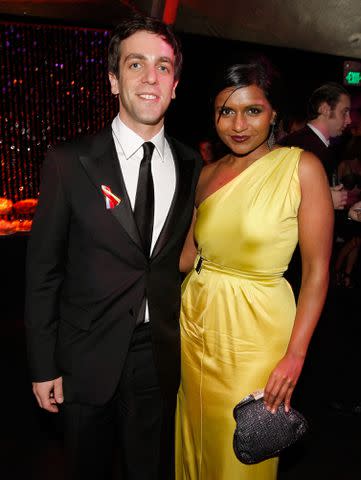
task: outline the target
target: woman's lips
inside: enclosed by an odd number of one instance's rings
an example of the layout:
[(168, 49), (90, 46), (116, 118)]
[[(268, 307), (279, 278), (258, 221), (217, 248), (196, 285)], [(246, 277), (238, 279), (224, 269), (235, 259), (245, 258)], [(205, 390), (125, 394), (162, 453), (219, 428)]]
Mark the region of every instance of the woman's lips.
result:
[(236, 142), (237, 143), (242, 143), (246, 141), (250, 138), (250, 136), (246, 136), (245, 135), (241, 136), (231, 136), (232, 141)]

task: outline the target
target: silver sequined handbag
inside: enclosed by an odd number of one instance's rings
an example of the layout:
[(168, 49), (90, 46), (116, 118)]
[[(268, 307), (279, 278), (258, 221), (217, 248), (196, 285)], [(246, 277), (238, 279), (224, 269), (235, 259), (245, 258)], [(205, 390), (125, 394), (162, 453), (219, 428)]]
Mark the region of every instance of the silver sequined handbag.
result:
[(233, 439), (233, 446), (235, 454), (240, 461), (245, 464), (255, 464), (272, 457), (278, 456), (281, 451), (293, 444), (306, 433), (308, 426), (307, 422), (303, 416), (297, 411), (291, 408), (287, 414), (282, 403), (274, 415), (265, 408), (263, 398), (263, 391), (252, 393), (239, 402), (234, 409), (233, 414), (236, 421), (236, 427)]

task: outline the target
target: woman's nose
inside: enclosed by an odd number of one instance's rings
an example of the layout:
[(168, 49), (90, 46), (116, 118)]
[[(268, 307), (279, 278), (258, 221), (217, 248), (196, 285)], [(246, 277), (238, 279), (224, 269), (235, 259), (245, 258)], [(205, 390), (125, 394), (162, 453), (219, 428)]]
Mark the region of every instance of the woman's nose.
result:
[(233, 129), (238, 132), (245, 130), (247, 127), (247, 122), (243, 115), (240, 113), (238, 113), (234, 118)]

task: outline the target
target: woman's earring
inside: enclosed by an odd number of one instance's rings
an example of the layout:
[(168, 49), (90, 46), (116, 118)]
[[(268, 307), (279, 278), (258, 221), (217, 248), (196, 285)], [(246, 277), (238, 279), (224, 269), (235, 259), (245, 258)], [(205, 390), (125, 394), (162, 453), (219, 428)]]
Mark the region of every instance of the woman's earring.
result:
[(273, 121), (270, 125), (271, 127), (269, 133), (269, 135), (267, 141), (267, 145), (269, 149), (270, 150), (271, 150), (275, 143), (275, 134), (274, 132), (275, 128), (275, 124)]

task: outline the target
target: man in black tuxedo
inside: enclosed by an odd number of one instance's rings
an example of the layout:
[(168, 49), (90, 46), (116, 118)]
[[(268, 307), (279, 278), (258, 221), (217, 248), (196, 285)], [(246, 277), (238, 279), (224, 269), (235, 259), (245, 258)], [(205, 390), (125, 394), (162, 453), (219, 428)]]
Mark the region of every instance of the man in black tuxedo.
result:
[(334, 186), (332, 180), (332, 176), (336, 167), (331, 149), (329, 147), (330, 139), (341, 135), (345, 128), (351, 123), (350, 114), (350, 99), (348, 91), (337, 83), (331, 82), (321, 86), (312, 93), (308, 105), (308, 122), (305, 127), (292, 133), (280, 141), (280, 144), (287, 146), (296, 146), (313, 153), (320, 159), (327, 173), (331, 187), (331, 193), (335, 210), (342, 210), (347, 202), (347, 193), (342, 187), (342, 185)]
[(34, 393), (40, 406), (51, 412), (63, 411), (65, 422), (65, 440), (70, 462), (70, 472), (66, 478), (109, 479), (112, 449), (116, 432), (120, 442), (122, 479), (171, 479), (173, 475), (173, 424), (180, 370), (179, 360), (180, 346), (179, 338), (180, 276), (178, 265), (181, 250), (192, 217), (195, 188), (202, 163), (197, 153), (164, 134), (164, 115), (175, 92), (181, 68), (182, 58), (179, 43), (169, 27), (156, 19), (137, 16), (118, 25), (110, 42), (108, 65), (112, 93), (119, 97), (120, 111), (110, 127), (91, 138), (85, 138), (58, 147), (49, 153), (43, 167), (40, 197), (28, 249), (26, 316), (28, 347)]

